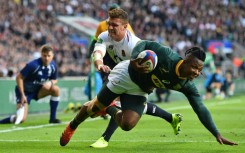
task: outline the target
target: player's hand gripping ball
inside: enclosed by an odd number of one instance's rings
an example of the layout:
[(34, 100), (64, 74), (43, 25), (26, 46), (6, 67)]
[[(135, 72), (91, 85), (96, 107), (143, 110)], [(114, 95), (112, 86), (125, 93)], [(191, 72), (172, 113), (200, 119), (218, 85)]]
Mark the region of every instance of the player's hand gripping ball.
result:
[(149, 68), (149, 72), (153, 71), (157, 65), (158, 59), (158, 58), (155, 52), (150, 50), (145, 50), (141, 52), (140, 52), (138, 56), (137, 57), (137, 58), (141, 58), (142, 59), (140, 63), (138, 64), (142, 65), (150, 67)]

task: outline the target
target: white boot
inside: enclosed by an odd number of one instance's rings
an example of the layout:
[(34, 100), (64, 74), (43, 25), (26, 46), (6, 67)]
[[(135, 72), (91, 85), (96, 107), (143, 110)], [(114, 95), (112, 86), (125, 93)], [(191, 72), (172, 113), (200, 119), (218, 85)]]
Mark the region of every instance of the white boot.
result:
[(23, 105), (17, 110), (16, 115), (15, 125), (20, 124), (23, 119), (24, 115), (24, 105)]

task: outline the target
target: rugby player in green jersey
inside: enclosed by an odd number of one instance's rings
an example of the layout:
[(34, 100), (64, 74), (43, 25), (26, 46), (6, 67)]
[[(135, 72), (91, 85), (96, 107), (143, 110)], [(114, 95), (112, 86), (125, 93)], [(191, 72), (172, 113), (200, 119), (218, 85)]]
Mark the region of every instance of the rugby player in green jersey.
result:
[[(154, 88), (166, 88), (178, 91), (184, 94), (187, 98), (191, 106), (201, 122), (213, 135), (220, 144), (233, 145), (237, 145), (237, 143), (228, 140), (222, 137), (214, 123), (210, 113), (202, 101), (202, 98), (192, 80), (200, 75), (203, 67), (206, 56), (204, 51), (198, 47), (193, 47), (187, 50), (183, 59), (171, 49), (158, 43), (150, 41), (142, 40), (135, 47), (132, 53), (131, 60), (122, 61), (117, 65), (114, 68), (111, 72), (108, 78), (108, 83), (104, 85), (97, 96), (92, 100), (84, 104), (76, 116), (67, 126), (60, 138), (60, 145), (65, 146), (69, 141), (80, 123), (81, 123), (89, 117), (92, 116), (101, 110), (105, 108), (107, 112), (123, 130), (128, 131), (132, 129), (136, 126), (142, 115), (148, 96), (148, 94), (152, 92)], [(136, 58), (138, 54), (145, 50), (152, 50), (158, 55), (158, 62), (156, 67), (153, 71), (149, 72), (148, 67), (139, 64), (142, 59)], [(112, 100), (120, 96), (121, 103), (121, 111), (114, 106), (109, 106)]]

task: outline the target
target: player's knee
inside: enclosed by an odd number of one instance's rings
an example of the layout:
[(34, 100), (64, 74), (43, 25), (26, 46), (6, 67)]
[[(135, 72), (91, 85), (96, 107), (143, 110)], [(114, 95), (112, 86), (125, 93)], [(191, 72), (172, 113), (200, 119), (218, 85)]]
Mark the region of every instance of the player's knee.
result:
[(60, 90), (61, 89), (57, 86), (55, 85), (50, 88), (52, 89), (50, 89), (53, 94), (54, 95), (59, 96)]
[(131, 122), (122, 122), (121, 125), (121, 129), (125, 131), (129, 131), (134, 128), (135, 124)]
[(124, 111), (122, 115), (122, 118), (120, 126), (123, 130), (128, 131), (129, 131), (135, 127), (138, 122), (140, 118), (140, 114), (139, 116), (136, 112), (132, 111), (131, 111), (127, 110), (129, 111)]

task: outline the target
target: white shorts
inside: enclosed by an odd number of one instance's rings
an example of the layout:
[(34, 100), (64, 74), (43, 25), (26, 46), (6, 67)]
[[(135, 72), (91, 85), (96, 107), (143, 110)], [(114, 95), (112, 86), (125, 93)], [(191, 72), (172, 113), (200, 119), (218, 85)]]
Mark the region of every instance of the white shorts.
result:
[(148, 94), (142, 90), (139, 86), (132, 81), (129, 75), (128, 71), (128, 67), (130, 62), (129, 60), (125, 60), (116, 65), (110, 73), (108, 77), (109, 82), (107, 83), (107, 87), (113, 92), (117, 94), (121, 94), (126, 93), (124, 94), (143, 96), (147, 98), (148, 98)]

